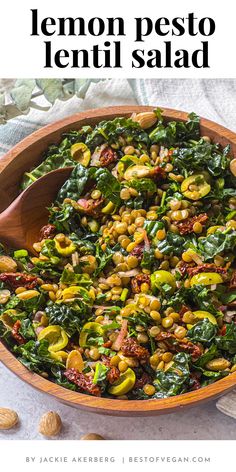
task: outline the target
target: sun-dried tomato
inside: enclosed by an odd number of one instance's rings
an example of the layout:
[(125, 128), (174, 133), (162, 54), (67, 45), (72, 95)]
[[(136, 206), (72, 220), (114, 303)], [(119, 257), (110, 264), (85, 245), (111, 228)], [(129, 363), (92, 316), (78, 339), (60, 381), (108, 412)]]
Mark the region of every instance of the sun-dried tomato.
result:
[(110, 147), (109, 146), (104, 149), (101, 152), (99, 160), (101, 167), (107, 167), (111, 164), (117, 161), (118, 157), (116, 152)]
[(95, 396), (101, 396), (101, 388), (97, 385), (93, 383), (93, 378), (82, 373), (77, 372), (76, 369), (72, 368), (68, 369), (64, 372), (64, 376), (68, 379), (67, 380), (75, 384), (81, 390)]
[(103, 347), (108, 348), (110, 348), (112, 345), (112, 341), (108, 340), (110, 341), (105, 342), (103, 345)]
[(183, 261), (181, 261), (177, 264), (176, 268), (180, 273), (182, 277), (186, 275), (187, 273), (188, 268), (192, 267), (195, 265), (192, 263), (187, 263)]
[(22, 335), (19, 332), (21, 325), (21, 324), (20, 320), (17, 320), (14, 324), (11, 332), (12, 336), (17, 342), (17, 343), (21, 345), (26, 343), (26, 341)]
[(158, 341), (162, 341), (165, 342), (167, 340), (171, 339), (175, 339), (175, 337), (172, 333), (163, 331), (161, 332), (156, 336), (156, 340)]
[(139, 260), (137, 261), (141, 261), (141, 260), (143, 256), (145, 244), (143, 241), (142, 243), (138, 244), (130, 253), (130, 255), (134, 256)]
[(120, 376), (120, 372), (118, 368), (114, 366), (113, 367), (112, 366), (108, 372), (106, 377), (108, 382), (111, 384), (112, 384), (118, 380)]
[(179, 342), (177, 346), (177, 352), (186, 352), (190, 354), (192, 358), (193, 361), (197, 360), (202, 354), (204, 350), (197, 345), (192, 343), (193, 342), (187, 341), (189, 342)]
[(180, 310), (179, 313), (181, 320), (183, 316), (187, 311), (191, 311), (189, 307), (185, 305), (182, 305)]
[(226, 268), (216, 266), (215, 264), (211, 263), (207, 263), (205, 264), (199, 265), (195, 267), (189, 267), (187, 268), (187, 272), (190, 277), (192, 277), (197, 274), (203, 272), (214, 272), (219, 273), (223, 275), (225, 275), (227, 272)]
[(147, 283), (150, 287), (150, 276), (147, 274), (138, 274), (138, 275), (134, 277), (131, 281), (131, 283), (132, 291), (135, 293), (140, 293), (141, 291), (141, 286), (143, 283)]
[(24, 287), (27, 289), (34, 289), (37, 285), (37, 278), (38, 277), (27, 274), (21, 273), (4, 273), (0, 274), (0, 281), (4, 282), (9, 285), (12, 289), (16, 289), (18, 287)]
[(232, 289), (236, 289), (236, 271), (234, 271), (231, 278), (229, 288)]
[(105, 355), (102, 355), (101, 358), (102, 363), (107, 367), (111, 368), (110, 369), (107, 373), (106, 377), (107, 381), (111, 384), (115, 382), (120, 376), (120, 372), (118, 368), (114, 366), (111, 366), (111, 358)]
[(191, 386), (190, 390), (192, 391), (199, 390), (197, 389), (201, 388), (201, 383), (200, 385), (199, 377), (197, 373), (191, 373), (190, 376), (191, 382)]
[(219, 334), (222, 336), (225, 336), (227, 328), (226, 323), (225, 326), (224, 324), (220, 330)]
[(81, 209), (84, 213), (95, 217), (99, 215), (105, 198), (101, 197), (100, 198), (95, 200), (91, 198), (85, 199), (86, 198), (79, 199), (77, 203), (78, 203)]
[(150, 376), (145, 372), (143, 372), (140, 378), (137, 378), (134, 387), (134, 389), (141, 389), (145, 386), (143, 385), (149, 384), (152, 380)]
[(193, 227), (196, 222), (200, 223), (203, 225), (205, 224), (208, 219), (208, 215), (206, 213), (202, 213), (202, 214), (197, 215), (186, 219), (186, 220), (178, 222), (175, 223), (178, 228), (181, 235), (188, 234), (193, 232)]
[(186, 352), (190, 354), (192, 358), (193, 361), (199, 358), (202, 354), (202, 349), (199, 345), (194, 344), (190, 341), (184, 342), (177, 339), (174, 334), (167, 332), (160, 332), (156, 338), (157, 341), (165, 342), (164, 343), (169, 351), (174, 352)]
[(157, 179), (158, 180), (166, 177), (166, 173), (162, 167), (158, 166), (156, 166), (153, 170), (153, 175), (154, 179)]
[(56, 234), (56, 227), (53, 225), (49, 224), (44, 226), (43, 226), (40, 231), (40, 241), (44, 239), (53, 239)]
[(138, 344), (138, 342), (133, 338), (128, 338), (122, 343), (121, 350), (122, 352), (125, 356), (130, 357), (135, 357), (139, 360), (142, 361), (146, 361), (149, 359), (150, 355), (148, 350), (142, 346)]
[(110, 357), (103, 354), (101, 357), (101, 360), (102, 364), (103, 364), (108, 367), (110, 367), (110, 363), (111, 359)]

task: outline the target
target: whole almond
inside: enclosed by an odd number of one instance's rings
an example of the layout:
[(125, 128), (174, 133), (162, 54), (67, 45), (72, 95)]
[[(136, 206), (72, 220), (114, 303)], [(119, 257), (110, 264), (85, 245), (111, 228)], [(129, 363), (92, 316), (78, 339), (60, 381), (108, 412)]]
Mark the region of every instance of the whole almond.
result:
[(6, 408), (0, 408), (0, 430), (5, 430), (13, 428), (18, 422), (19, 420), (18, 414), (13, 410)]
[(236, 177), (236, 158), (235, 158), (231, 160), (230, 165), (230, 169), (232, 174)]
[(104, 440), (104, 439), (101, 435), (94, 433), (89, 433), (85, 435), (84, 435), (79, 439), (81, 440)]
[(42, 415), (42, 416), (39, 423), (39, 432), (43, 435), (49, 437), (58, 435), (61, 432), (62, 422), (60, 417), (56, 412), (50, 411)]
[(154, 125), (157, 121), (157, 117), (154, 112), (143, 112), (136, 115), (131, 119), (136, 122), (140, 125), (142, 129), (146, 129), (149, 128)]

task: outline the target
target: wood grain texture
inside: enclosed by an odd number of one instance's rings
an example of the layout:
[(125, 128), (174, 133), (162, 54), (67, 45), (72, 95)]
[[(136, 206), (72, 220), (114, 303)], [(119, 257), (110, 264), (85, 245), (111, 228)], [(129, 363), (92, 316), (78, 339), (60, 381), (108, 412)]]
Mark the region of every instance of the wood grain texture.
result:
[[(172, 412), (184, 407), (189, 407), (220, 396), (236, 386), (236, 372), (208, 386), (198, 390), (166, 399), (152, 400), (118, 400), (93, 397), (68, 390), (53, 383), (26, 369), (0, 341), (0, 360), (13, 372), (23, 380), (35, 388), (50, 395), (65, 404), (97, 413), (118, 416), (150, 416)], [(18, 194), (19, 184), (23, 173), (38, 164), (42, 159), (42, 154), (50, 144), (60, 142), (61, 134), (72, 129), (77, 129), (84, 125), (89, 124), (93, 125), (102, 120), (112, 119), (116, 116), (128, 116), (135, 112), (150, 111), (154, 107), (126, 106), (121, 106), (88, 111), (74, 115), (40, 129), (19, 143), (0, 160), (0, 211), (4, 211)], [(225, 128), (208, 120), (201, 119), (201, 134), (209, 136), (214, 142), (218, 142), (223, 146), (230, 143), (232, 153), (236, 158), (236, 134)], [(165, 121), (175, 120), (180, 121), (187, 121), (187, 114), (178, 110), (163, 109)]]
[(48, 221), (49, 214), (48, 209), (54, 201), (58, 192), (64, 183), (70, 176), (73, 167), (67, 167), (50, 172), (37, 180), (19, 195), (0, 215), (0, 241), (9, 247), (21, 249), (23, 247), (31, 253), (34, 253), (33, 245), (39, 238), (39, 234), (40, 230)]

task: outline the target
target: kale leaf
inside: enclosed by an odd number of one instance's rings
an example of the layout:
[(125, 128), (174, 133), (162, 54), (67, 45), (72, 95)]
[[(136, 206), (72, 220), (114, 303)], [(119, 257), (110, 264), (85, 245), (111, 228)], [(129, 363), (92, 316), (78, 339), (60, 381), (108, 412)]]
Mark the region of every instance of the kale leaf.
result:
[(87, 273), (79, 274), (81, 273), (76, 273), (64, 268), (63, 272), (60, 279), (60, 282), (64, 284), (73, 285), (83, 286), (88, 289), (89, 289), (90, 285), (91, 287), (92, 281)]
[(139, 192), (141, 193), (144, 192), (148, 192), (153, 193), (156, 191), (157, 187), (155, 183), (152, 179), (148, 178), (144, 178), (142, 179), (134, 179), (129, 182), (128, 186), (133, 188)]
[(227, 169), (229, 165), (229, 159), (228, 157), (229, 149), (228, 145), (221, 153), (219, 146), (216, 144), (212, 144), (201, 139), (196, 143), (194, 145), (190, 144), (189, 146), (178, 148), (173, 152), (173, 161), (175, 168), (177, 168), (179, 172), (183, 172), (186, 176), (188, 172), (201, 171), (205, 168), (209, 173), (211, 175), (215, 177), (224, 176)]
[(77, 307), (79, 303), (80, 309), (74, 309), (73, 307), (62, 304), (54, 304), (46, 307), (45, 311), (47, 316), (49, 320), (49, 325), (60, 325), (66, 332), (70, 337), (77, 332), (79, 332), (84, 322), (87, 317), (88, 311), (88, 306), (80, 300), (77, 303)]
[(122, 118), (116, 118), (113, 120), (103, 121), (97, 124), (93, 131), (87, 135), (86, 142), (85, 140), (86, 145), (93, 149), (97, 146), (105, 142), (107, 142), (111, 144), (116, 142), (121, 135), (130, 143), (133, 142), (149, 144), (149, 139), (148, 134), (142, 129), (138, 123), (129, 118), (120, 117)]
[(197, 367), (204, 368), (205, 365), (211, 360), (217, 357), (218, 353), (218, 349), (216, 345), (214, 344), (212, 344), (209, 348), (209, 349), (204, 352), (194, 363), (194, 367), (196, 368)]
[(94, 277), (97, 277), (103, 270), (108, 264), (111, 260), (114, 253), (116, 249), (115, 246), (112, 250), (108, 245), (106, 248), (107, 249), (103, 251), (103, 250), (100, 245), (101, 244), (96, 244), (96, 251), (95, 255), (97, 263), (97, 267), (94, 272)]
[(180, 394), (185, 392), (189, 384), (190, 378), (189, 364), (190, 362), (190, 356), (185, 353), (177, 353), (173, 358), (173, 363), (171, 367), (165, 372), (158, 370), (157, 372), (155, 381), (153, 382), (158, 392), (153, 396), (156, 398), (163, 398), (172, 396)]
[(227, 253), (231, 253), (235, 251), (236, 245), (236, 231), (228, 228), (224, 231), (217, 231), (213, 234), (211, 234), (198, 240), (198, 248), (201, 253), (206, 261), (213, 259), (216, 255), (222, 252)]
[(226, 331), (225, 335), (216, 337), (216, 344), (218, 348), (229, 353), (230, 354), (236, 354), (236, 326), (234, 323), (230, 323), (226, 325)]
[(89, 169), (89, 177), (95, 179), (97, 189), (100, 190), (103, 196), (104, 197), (115, 204), (115, 205), (119, 205), (121, 203), (120, 194), (121, 187), (119, 182), (111, 173), (108, 169), (104, 168), (96, 168), (94, 167)]
[(208, 318), (206, 318), (197, 323), (188, 331), (187, 336), (191, 341), (195, 342), (199, 342), (203, 344), (204, 345), (208, 346), (212, 343), (216, 336), (217, 332), (217, 326), (210, 322)]
[(25, 344), (19, 346), (15, 346), (14, 351), (18, 356), (19, 361), (29, 369), (39, 374), (50, 371), (52, 366), (55, 364), (61, 364), (53, 358), (48, 350), (49, 344), (47, 340), (43, 340), (39, 341), (30, 340)]
[(182, 122), (172, 121), (169, 122), (165, 125), (162, 118), (159, 120), (158, 124), (154, 130), (148, 135), (152, 143), (158, 143), (169, 146), (187, 141), (191, 139), (199, 139), (200, 134), (199, 125), (200, 119), (195, 113), (191, 113), (188, 117), (188, 121), (186, 123)]
[(175, 255), (179, 255), (182, 253), (184, 245), (186, 241), (184, 237), (183, 237), (178, 234), (173, 233), (169, 231), (168, 231), (165, 239), (159, 242), (158, 242), (157, 246), (160, 251), (165, 255), (171, 255), (174, 253)]
[(65, 198), (69, 198), (73, 200), (78, 200), (78, 199), (81, 195), (84, 189), (88, 179), (89, 173), (88, 169), (81, 165), (82, 164), (77, 164), (77, 165), (73, 170), (69, 178), (64, 184), (60, 190), (58, 194), (56, 199), (59, 203), (63, 202)]

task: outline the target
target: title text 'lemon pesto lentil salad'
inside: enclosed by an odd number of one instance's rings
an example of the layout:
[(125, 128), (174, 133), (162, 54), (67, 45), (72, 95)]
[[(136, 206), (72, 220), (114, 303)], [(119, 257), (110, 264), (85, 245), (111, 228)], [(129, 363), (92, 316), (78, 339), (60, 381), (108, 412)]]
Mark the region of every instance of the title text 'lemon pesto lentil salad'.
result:
[(50, 146), (40, 165), (23, 176), (22, 190), (42, 175), (59, 167), (74, 166), (71, 175), (59, 192), (56, 200), (49, 210), (49, 222), (42, 229), (34, 248), (38, 255), (33, 257), (24, 249), (7, 252), (2, 246), (0, 258), (0, 334), (5, 343), (27, 368), (66, 388), (91, 395), (120, 399), (144, 399), (169, 397), (198, 389), (236, 371), (236, 159), (231, 157), (230, 146), (223, 148), (211, 142), (208, 136), (200, 136), (199, 119), (194, 113), (190, 114), (187, 122), (163, 122), (161, 111), (157, 110), (101, 122), (93, 128), (89, 126), (64, 134), (60, 144)]

